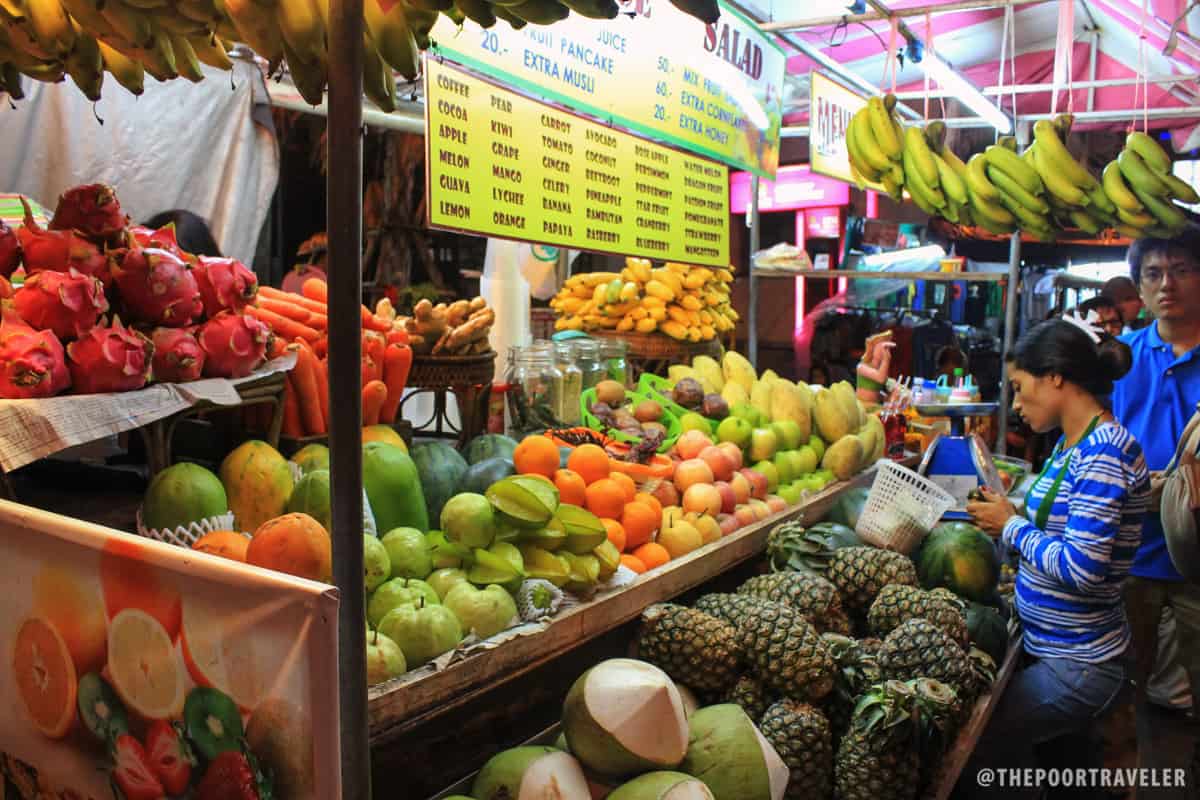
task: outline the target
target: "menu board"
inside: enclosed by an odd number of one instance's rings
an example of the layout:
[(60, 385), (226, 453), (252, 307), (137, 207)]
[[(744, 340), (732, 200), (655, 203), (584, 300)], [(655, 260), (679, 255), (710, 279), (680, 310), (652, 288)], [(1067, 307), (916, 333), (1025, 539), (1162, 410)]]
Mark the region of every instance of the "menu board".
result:
[(431, 54), (450, 59), (531, 95), (540, 96), (631, 130), (769, 178), (778, 168), (783, 86), (787, 57), (783, 50), (747, 18), (722, 3), (719, 22), (708, 26), (664, 0), (622, 0), (622, 14), (611, 20), (589, 19), (575, 14), (551, 26), (529, 25), (518, 32), (502, 22), (486, 30), (468, 20), (460, 27), (443, 14), (433, 29)]
[(500, 88), (449, 64), (427, 58), (426, 79), (428, 215), (431, 226), (508, 239), (525, 240), (588, 250), (720, 266), (730, 261), (728, 167), (651, 142)]
[[(810, 96), (810, 164), (812, 172), (855, 184), (859, 182), (851, 170), (846, 143), (846, 130), (853, 115), (867, 105), (867, 99), (818, 72), (811, 73)], [(871, 182), (863, 179), (862, 186), (879, 191), (886, 191), (882, 184)]]

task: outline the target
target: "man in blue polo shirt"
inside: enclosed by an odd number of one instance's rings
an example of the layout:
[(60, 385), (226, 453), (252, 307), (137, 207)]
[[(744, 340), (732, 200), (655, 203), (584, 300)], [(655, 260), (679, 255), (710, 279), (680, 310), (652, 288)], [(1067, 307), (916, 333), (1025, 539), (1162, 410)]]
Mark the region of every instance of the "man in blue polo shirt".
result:
[[(1141, 444), (1148, 468), (1153, 472), (1166, 468), (1200, 397), (1200, 229), (1191, 227), (1174, 239), (1142, 239), (1134, 243), (1128, 254), (1131, 276), (1155, 322), (1121, 338), (1132, 348), (1133, 368), (1117, 385), (1113, 395), (1113, 413)], [(1179, 657), (1190, 678), (1194, 713), (1200, 715), (1196, 699), (1200, 691), (1200, 586), (1184, 581), (1171, 562), (1158, 513), (1148, 513), (1141, 543), (1125, 592), (1128, 613), (1133, 633), (1134, 669), (1139, 691), (1139, 746), (1141, 766), (1153, 766), (1154, 753), (1144, 693), (1158, 653), (1159, 622), (1165, 606), (1173, 610), (1179, 642)], [(1179, 795), (1195, 797), (1196, 785), (1189, 785), (1190, 793)]]

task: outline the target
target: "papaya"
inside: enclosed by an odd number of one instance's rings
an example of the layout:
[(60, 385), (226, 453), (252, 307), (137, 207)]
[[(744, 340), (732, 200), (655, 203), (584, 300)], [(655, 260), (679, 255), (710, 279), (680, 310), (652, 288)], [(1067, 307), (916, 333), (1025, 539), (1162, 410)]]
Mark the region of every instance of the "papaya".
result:
[(430, 529), (428, 511), (415, 464), (410, 456), (397, 446), (383, 442), (376, 441), (363, 444), (363, 470), (362, 481), (379, 531), (390, 531), (399, 527), (410, 527), (425, 533)]
[(283, 514), (294, 488), (294, 481), (290, 467), (282, 455), (267, 443), (259, 440), (249, 440), (236, 448), (226, 456), (219, 468), (219, 476), (226, 492), (230, 509), (235, 514), (235, 523), (240, 531), (252, 532), (267, 521)]

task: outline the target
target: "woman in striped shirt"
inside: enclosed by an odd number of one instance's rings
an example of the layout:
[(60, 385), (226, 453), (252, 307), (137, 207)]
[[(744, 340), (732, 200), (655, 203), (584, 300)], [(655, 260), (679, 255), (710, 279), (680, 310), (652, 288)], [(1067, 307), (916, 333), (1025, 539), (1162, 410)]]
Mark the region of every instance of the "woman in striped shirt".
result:
[[(1016, 585), (1016, 608), (1023, 626), (1027, 666), (1014, 676), (975, 752), (979, 766), (1036, 767), (1034, 749), (1037, 744), (1084, 731), (1117, 694), (1126, 678), (1123, 657), (1131, 638), (1120, 591), (1139, 544), (1142, 521), (1148, 507), (1149, 479), (1139, 443), (1112, 416), (1105, 404), (1114, 382), (1129, 370), (1130, 348), (1077, 318), (1051, 320), (1035, 326), (1019, 340), (1009, 361), (1014, 409), (1037, 433), (1061, 427), (1064, 433), (1041, 474), (1026, 495), (1026, 516), (1019, 515), (1007, 498), (991, 493), (966, 508), (981, 529), (1016, 550), (1021, 555)], [(990, 789), (1011, 799), (1023, 795), (1009, 785)], [(983, 787), (972, 787), (971, 796), (988, 796)], [(1037, 787), (1026, 787), (1036, 797)]]

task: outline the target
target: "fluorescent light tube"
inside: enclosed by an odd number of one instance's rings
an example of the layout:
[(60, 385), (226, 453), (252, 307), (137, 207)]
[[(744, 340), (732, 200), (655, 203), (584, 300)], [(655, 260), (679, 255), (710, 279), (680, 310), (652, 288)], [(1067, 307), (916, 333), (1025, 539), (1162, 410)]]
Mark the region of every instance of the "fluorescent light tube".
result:
[(995, 128), (1002, 135), (1012, 132), (1012, 120), (996, 105), (992, 102), (977, 88), (935, 55), (926, 52), (920, 63), (931, 80), (947, 91)]

